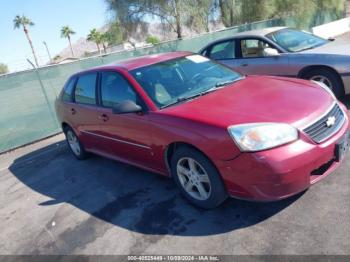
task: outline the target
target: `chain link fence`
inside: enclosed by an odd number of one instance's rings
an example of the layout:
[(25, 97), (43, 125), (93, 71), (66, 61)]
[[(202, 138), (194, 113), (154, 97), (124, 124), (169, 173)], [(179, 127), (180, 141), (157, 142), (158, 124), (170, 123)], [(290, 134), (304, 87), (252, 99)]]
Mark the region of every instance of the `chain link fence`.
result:
[(238, 32), (275, 26), (286, 26), (297, 27), (298, 23), (292, 19), (275, 19), (273, 20), (263, 21), (234, 27), (210, 33), (202, 34), (195, 37), (165, 42), (149, 47), (128, 51), (117, 52), (85, 59), (70, 63), (58, 65), (49, 66), (22, 72), (0, 76), (0, 153), (32, 142), (60, 132), (61, 128), (56, 118), (54, 110), (54, 102), (62, 87), (69, 76), (76, 72), (93, 67), (133, 57), (164, 52), (177, 51), (188, 51), (197, 52), (208, 43), (214, 40), (231, 36)]

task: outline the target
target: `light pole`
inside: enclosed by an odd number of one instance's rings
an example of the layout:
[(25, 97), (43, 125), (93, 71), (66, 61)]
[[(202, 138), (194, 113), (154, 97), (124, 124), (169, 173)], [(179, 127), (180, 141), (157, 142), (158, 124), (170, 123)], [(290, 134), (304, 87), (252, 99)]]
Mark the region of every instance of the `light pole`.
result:
[(51, 56), (51, 55), (48, 48), (47, 44), (44, 40), (43, 43), (45, 45), (50, 61), (51, 64), (53, 62)]

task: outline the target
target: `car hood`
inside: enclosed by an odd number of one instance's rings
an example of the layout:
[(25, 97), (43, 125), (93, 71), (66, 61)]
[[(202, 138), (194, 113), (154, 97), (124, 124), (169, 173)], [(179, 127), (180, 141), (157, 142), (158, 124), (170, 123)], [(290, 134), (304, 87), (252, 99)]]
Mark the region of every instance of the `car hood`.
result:
[(249, 76), (244, 79), (223, 88), (181, 104), (176, 105), (160, 110), (160, 114), (166, 114), (187, 119), (192, 121), (196, 121), (226, 128), (231, 125), (238, 124), (258, 122), (275, 122), (291, 124), (296, 127), (304, 127), (308, 125), (327, 110), (334, 102), (332, 97), (325, 91), (312, 82), (298, 79), (277, 77), (257, 76)]
[(346, 55), (350, 56), (350, 44), (340, 39), (337, 39), (333, 41), (326, 44), (322, 46), (318, 47), (312, 49), (299, 52), (299, 53), (312, 54), (323, 54), (342, 55)]

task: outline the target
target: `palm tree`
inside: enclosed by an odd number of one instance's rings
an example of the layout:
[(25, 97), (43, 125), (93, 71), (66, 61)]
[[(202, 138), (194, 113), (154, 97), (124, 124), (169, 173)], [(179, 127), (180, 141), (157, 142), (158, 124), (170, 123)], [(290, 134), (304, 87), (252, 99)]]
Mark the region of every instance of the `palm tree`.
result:
[(33, 26), (34, 24), (30, 19), (23, 15), (21, 16), (17, 15), (14, 19), (13, 21), (14, 25), (14, 29), (18, 29), (21, 27), (22, 27), (28, 41), (30, 45), (32, 51), (36, 66), (38, 67), (39, 65), (35, 51), (31, 40), (29, 34), (28, 28), (29, 26)]
[(71, 42), (71, 35), (75, 34), (75, 32), (68, 26), (63, 26), (61, 30), (61, 37), (64, 38), (68, 38), (69, 43), (71, 51), (72, 57), (75, 57), (74, 54)]
[(110, 34), (107, 32), (103, 32), (105, 33), (101, 33), (101, 40), (105, 55), (106, 53), (107, 55), (107, 49), (106, 51), (108, 44), (109, 46)]
[(99, 54), (101, 54), (101, 50), (99, 44), (101, 44), (102, 40), (102, 36), (100, 32), (95, 28), (93, 29), (91, 29), (89, 35), (88, 33), (87, 40), (90, 41), (95, 42), (97, 46)]

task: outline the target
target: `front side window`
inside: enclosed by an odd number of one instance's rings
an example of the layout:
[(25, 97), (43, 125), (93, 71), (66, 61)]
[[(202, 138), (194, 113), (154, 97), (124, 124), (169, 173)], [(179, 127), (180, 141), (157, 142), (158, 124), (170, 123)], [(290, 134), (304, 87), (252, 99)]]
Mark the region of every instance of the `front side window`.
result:
[(316, 47), (321, 46), (329, 42), (329, 41), (309, 33), (292, 29), (283, 29), (266, 35), (266, 36), (278, 45), (289, 52), (299, 52), (304, 50), (311, 49)]
[(223, 59), (234, 59), (235, 57), (235, 41), (227, 41), (225, 42), (219, 43), (213, 46), (210, 52), (209, 56), (210, 58), (218, 60)]
[(272, 48), (269, 44), (261, 40), (255, 39), (243, 39), (245, 40), (241, 40), (241, 47), (242, 57), (245, 58), (255, 58), (264, 57), (268, 56), (266, 50), (268, 48)]
[(73, 78), (69, 79), (62, 92), (62, 100), (66, 102), (71, 102), (72, 100), (72, 94), (74, 87), (74, 83), (75, 85), (76, 78)]
[(79, 76), (75, 89), (75, 101), (76, 103), (87, 104), (95, 105), (96, 104), (96, 100), (95, 89), (96, 85), (97, 73), (90, 73)]
[(102, 105), (106, 107), (114, 107), (121, 102), (127, 100), (131, 100), (137, 104), (137, 96), (134, 90), (126, 79), (118, 73), (114, 72), (103, 72), (101, 79), (101, 95)]
[(205, 57), (198, 55), (188, 55), (190, 56), (182, 57), (133, 70), (130, 72), (135, 79), (142, 87), (155, 104), (161, 108), (169, 106), (177, 102), (183, 101), (204, 92), (218, 88), (242, 78), (240, 74), (232, 70)]

